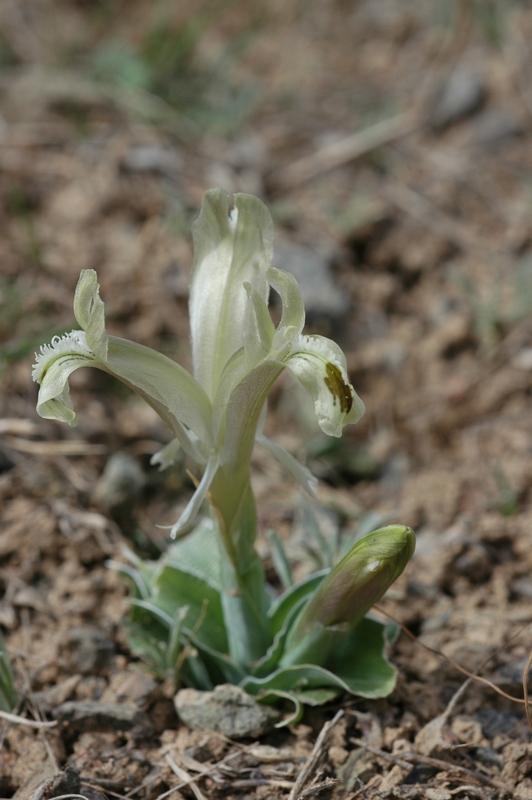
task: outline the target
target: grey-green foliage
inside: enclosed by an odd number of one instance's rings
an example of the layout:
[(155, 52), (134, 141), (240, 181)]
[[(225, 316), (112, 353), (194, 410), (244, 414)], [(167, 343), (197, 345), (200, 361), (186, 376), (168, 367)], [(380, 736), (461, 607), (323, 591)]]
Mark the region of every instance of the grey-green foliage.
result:
[[(213, 522), (204, 518), (192, 534), (170, 546), (168, 551), (158, 562), (145, 562), (130, 553), (126, 553), (129, 564), (110, 564), (128, 576), (132, 585), (129, 641), (133, 651), (161, 677), (201, 689), (210, 689), (222, 682), (235, 683), (268, 703), (288, 697), (295, 707), (289, 723), (300, 717), (303, 704), (318, 705), (345, 691), (366, 697), (379, 697), (389, 694), (395, 683), (396, 671), (387, 659), (386, 648), (395, 628), (365, 614), (403, 570), (413, 551), (413, 533), (403, 526), (392, 526), (375, 531), (359, 539), (333, 570), (327, 566), (296, 585), (289, 571), (285, 573), (285, 582), (290, 584), (281, 595), (270, 601), (265, 624), (269, 631), (269, 644), (262, 657), (249, 664), (238, 663), (229, 656), (228, 632), (239, 628), (239, 619), (227, 616), (222, 597), (221, 571), (223, 564), (216, 547)], [(288, 562), (277, 537), (272, 536), (279, 556), (288, 571)]]

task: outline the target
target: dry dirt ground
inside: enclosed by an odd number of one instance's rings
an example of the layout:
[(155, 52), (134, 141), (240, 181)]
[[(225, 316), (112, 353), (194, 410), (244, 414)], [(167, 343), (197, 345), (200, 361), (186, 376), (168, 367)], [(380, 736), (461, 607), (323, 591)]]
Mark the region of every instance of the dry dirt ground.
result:
[[(0, 439), (0, 623), (13, 664), (20, 701), (15, 711), (29, 720), (47, 722), (65, 701), (119, 703), (130, 712), (120, 719), (98, 714), (39, 729), (0, 720), (0, 797), (22, 800), (77, 793), (89, 798), (380, 798), (411, 799), (532, 798), (532, 742), (523, 707), (496, 692), (522, 697), (521, 674), (532, 644), (532, 248), (532, 11), (527, 3), (362, 0), (203, 2), (4, 0), (0, 5), (0, 365), (2, 372)], [(104, 561), (120, 557), (123, 543), (150, 557), (165, 547), (165, 534), (155, 525), (173, 522), (192, 491), (185, 465), (163, 476), (149, 467), (149, 458), (168, 439), (152, 411), (94, 370), (73, 375), (72, 392), (80, 423), (75, 430), (37, 418), (30, 367), (38, 345), (73, 326), (72, 299), (80, 268), (98, 269), (111, 332), (148, 344), (188, 364), (187, 290), (192, 255), (189, 231), (205, 189), (217, 186), (259, 194), (268, 204), (276, 222), (279, 266), (295, 269), (309, 298), (309, 329), (335, 337), (347, 353), (351, 379), (368, 407), (362, 423), (345, 433), (342, 449), (329, 452), (290, 382), (277, 385), (270, 408), (267, 433), (307, 461), (321, 478), (318, 504), (325, 529), (351, 530), (370, 514), (414, 526), (418, 550), (406, 572), (381, 605), (409, 628), (417, 642), (403, 633), (389, 655), (400, 669), (397, 690), (377, 703), (343, 697), (335, 706), (312, 711), (295, 727), (242, 743), (188, 730), (174, 715), (171, 688), (136, 670), (124, 636), (125, 587)], [(278, 467), (257, 453), (254, 476), (263, 530), (278, 529), (302, 573), (311, 569), (297, 493)], [(138, 709), (148, 714), (155, 733), (139, 738), (130, 724)], [(468, 680), (452, 661), (492, 683)], [(101, 475), (114, 454), (115, 473)], [(271, 573), (267, 542), (259, 543)]]

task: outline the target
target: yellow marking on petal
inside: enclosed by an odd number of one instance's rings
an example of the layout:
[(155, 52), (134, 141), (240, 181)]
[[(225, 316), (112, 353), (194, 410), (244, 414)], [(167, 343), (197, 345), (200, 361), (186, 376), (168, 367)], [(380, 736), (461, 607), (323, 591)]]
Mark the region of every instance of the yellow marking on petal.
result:
[(337, 397), (339, 401), (341, 409), (344, 414), (348, 414), (352, 408), (353, 402), (353, 396), (350, 386), (344, 380), (340, 369), (329, 361), (326, 365), (327, 376), (324, 380), (327, 387), (333, 396), (335, 403)]

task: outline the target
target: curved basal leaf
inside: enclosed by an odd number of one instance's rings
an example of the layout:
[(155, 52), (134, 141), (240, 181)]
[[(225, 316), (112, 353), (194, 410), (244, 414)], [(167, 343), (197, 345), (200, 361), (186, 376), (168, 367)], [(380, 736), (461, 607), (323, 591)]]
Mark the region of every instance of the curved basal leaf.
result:
[(258, 696), (257, 701), (263, 704), (272, 704), (282, 700), (291, 702), (294, 706), (294, 711), (274, 726), (278, 729), (296, 724), (301, 721), (304, 711), (304, 705), (308, 705), (312, 707), (323, 705), (337, 698), (341, 691), (337, 689), (314, 689), (306, 691), (297, 691), (287, 692), (279, 690), (270, 690)]
[(202, 660), (213, 679), (216, 677), (215, 684), (226, 683), (238, 684), (244, 678), (246, 674), (242, 667), (238, 664), (225, 653), (220, 652), (210, 647), (198, 638), (196, 634), (187, 630), (187, 637), (201, 655)]
[(305, 602), (305, 598), (301, 597), (298, 602), (289, 609), (285, 617), (282, 627), (276, 634), (273, 642), (267, 651), (265, 655), (254, 664), (251, 670), (251, 674), (255, 677), (263, 677), (273, 672), (277, 666), (283, 653), (286, 640), (290, 628)]
[(271, 691), (282, 691), (296, 694), (312, 690), (329, 688), (346, 691), (354, 695), (370, 698), (386, 697), (394, 688), (396, 680), (396, 671), (385, 656), (386, 625), (367, 617), (346, 639), (334, 659), (330, 658), (326, 668), (308, 664), (290, 666), (276, 670), (268, 676), (263, 678), (248, 677), (240, 684), (249, 694), (257, 695)]
[(153, 583), (152, 603), (173, 618), (179, 609), (184, 606), (188, 606), (189, 610), (185, 619), (186, 626), (194, 630), (196, 635), (199, 640), (208, 644), (216, 650), (226, 653), (228, 646), (220, 595), (209, 584), (204, 578), (189, 571), (166, 563), (157, 575)]
[(217, 592), (222, 592), (221, 571), (221, 555), (214, 528), (214, 522), (207, 517), (200, 520), (193, 532), (177, 542), (170, 544), (164, 558), (164, 562), (172, 566), (190, 571), (203, 579)]
[(309, 598), (323, 581), (330, 571), (329, 569), (324, 569), (309, 576), (298, 584), (292, 587), (279, 596), (272, 604), (269, 610), (268, 615), (270, 622), (271, 631), (274, 636), (282, 629), (288, 616), (294, 607), (299, 604), (302, 598)]

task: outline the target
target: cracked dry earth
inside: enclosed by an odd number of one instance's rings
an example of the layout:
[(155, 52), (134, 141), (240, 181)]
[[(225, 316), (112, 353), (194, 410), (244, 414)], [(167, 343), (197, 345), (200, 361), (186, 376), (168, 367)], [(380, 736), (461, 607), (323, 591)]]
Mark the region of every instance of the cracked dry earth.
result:
[[(355, 2), (225, 4), (196, 43), (191, 69), (215, 87), (202, 95), (203, 118), (191, 106), (175, 111), (170, 98), (95, 80), (89, 66), (104, 41), (118, 41), (135, 50), (149, 25), (151, 5), (140, 0), (93, 15), (87, 2), (11, 2), (0, 5), (0, 367), (0, 624), (15, 671), (19, 716), (36, 726), (0, 720), (0, 798), (43, 800), (71, 793), (97, 798), (294, 798), (448, 800), (532, 799), (532, 740), (522, 705), (497, 692), (522, 698), (522, 674), (532, 643), (532, 377), (531, 54), (532, 12), (526, 4), (457, 3), (455, 18), (444, 21), (423, 2)], [(347, 353), (350, 374), (368, 412), (333, 451), (317, 435), (304, 401), (287, 380), (278, 383), (271, 398), (267, 434), (307, 462), (320, 479), (316, 508), (324, 532), (350, 532), (370, 514), (414, 526), (418, 549), (407, 571), (380, 604), (418, 639), (402, 634), (389, 653), (399, 670), (397, 688), (389, 698), (371, 702), (342, 697), (332, 706), (308, 711), (300, 724), (238, 741), (219, 733), (192, 731), (175, 715), (173, 686), (157, 682), (128, 650), (123, 623), (127, 610), (125, 586), (105, 562), (120, 557), (124, 545), (153, 558), (167, 543), (157, 524), (172, 523), (192, 492), (187, 463), (163, 475), (149, 467), (149, 459), (166, 440), (166, 432), (152, 411), (95, 370), (77, 372), (70, 382), (80, 425), (74, 430), (37, 418), (30, 372), (34, 350), (73, 324), (71, 302), (80, 268), (97, 268), (112, 333), (149, 344), (188, 365), (187, 291), (192, 255), (189, 231), (204, 190), (216, 185), (257, 193), (269, 204), (276, 222), (277, 265), (296, 272), (308, 305), (308, 330), (334, 337)], [(297, 493), (276, 464), (257, 451), (253, 466), (261, 529), (277, 529), (300, 576), (313, 569)], [(241, 118), (214, 103), (233, 97), (227, 87), (248, 88), (254, 99)], [(172, 25), (194, 19), (198, 8), (184, 2)], [(222, 63), (220, 53), (246, 38), (253, 43)], [(265, 537), (258, 542), (272, 582), (276, 579)], [(392, 121), (400, 110), (410, 113), (409, 123)], [(492, 683), (468, 679), (455, 665)]]

